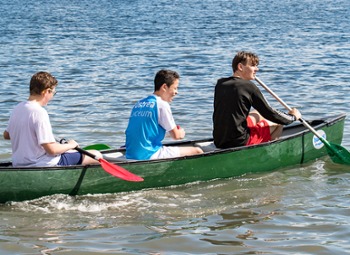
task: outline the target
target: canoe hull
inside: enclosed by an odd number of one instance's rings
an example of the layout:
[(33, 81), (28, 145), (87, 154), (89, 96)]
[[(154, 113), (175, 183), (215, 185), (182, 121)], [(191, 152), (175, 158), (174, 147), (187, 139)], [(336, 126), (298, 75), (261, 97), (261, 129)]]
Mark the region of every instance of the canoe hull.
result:
[[(100, 166), (91, 166), (83, 167), (79, 166), (67, 167), (33, 168), (11, 168), (0, 165), (0, 203), (11, 201), (20, 201), (32, 199), (47, 195), (58, 194), (80, 195), (87, 194), (125, 192), (150, 188), (170, 186), (200, 181), (205, 181), (220, 178), (226, 178), (240, 176), (247, 173), (254, 173), (272, 171), (277, 169), (300, 164), (325, 156), (327, 152), (324, 146), (319, 149), (315, 148), (314, 142), (314, 135), (299, 124), (297, 128), (289, 128), (298, 130), (289, 135), (287, 130), (285, 136), (279, 140), (263, 144), (223, 150), (217, 150), (200, 155), (163, 160), (135, 161), (119, 162), (118, 164), (135, 174), (144, 177), (144, 182), (127, 182), (114, 177), (105, 172)], [(328, 141), (341, 145), (343, 134), (345, 115), (340, 115), (332, 118), (326, 118), (313, 126), (318, 129), (322, 129), (325, 133)], [(184, 145), (190, 142), (177, 144)]]

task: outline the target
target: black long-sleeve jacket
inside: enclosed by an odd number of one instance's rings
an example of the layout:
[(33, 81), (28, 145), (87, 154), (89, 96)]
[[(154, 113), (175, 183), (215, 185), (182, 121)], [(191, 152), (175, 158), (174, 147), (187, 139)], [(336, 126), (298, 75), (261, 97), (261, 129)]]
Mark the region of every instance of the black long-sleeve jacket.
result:
[(213, 136), (216, 147), (221, 148), (227, 148), (246, 145), (249, 138), (249, 130), (246, 119), (252, 107), (258, 111), (263, 117), (273, 122), (284, 125), (290, 124), (295, 120), (294, 116), (272, 108), (265, 99), (258, 87), (252, 82), (235, 77), (220, 78), (215, 86), (213, 123)]

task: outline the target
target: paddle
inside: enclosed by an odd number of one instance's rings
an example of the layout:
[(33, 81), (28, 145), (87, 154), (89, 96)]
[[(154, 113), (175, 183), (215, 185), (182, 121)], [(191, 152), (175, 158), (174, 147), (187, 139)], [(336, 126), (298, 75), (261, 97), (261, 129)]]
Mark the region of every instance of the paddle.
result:
[(105, 144), (91, 144), (93, 145), (89, 145), (83, 148), (85, 150), (98, 150), (98, 151), (102, 150), (106, 150), (111, 149), (111, 147)]
[[(114, 176), (124, 180), (138, 182), (143, 181), (143, 178), (136, 175), (128, 171), (122, 167), (115, 164), (113, 164), (102, 158), (99, 158), (95, 155), (85, 150), (78, 147), (76, 147), (75, 150), (96, 160), (99, 161), (103, 169), (108, 173)], [(67, 143), (66, 139), (62, 139), (61, 138), (60, 143)]]
[[(316, 130), (311, 127), (304, 119), (300, 118), (299, 120), (301, 121), (303, 125), (309, 129), (314, 135), (320, 139), (320, 140), (325, 146), (329, 155), (333, 161), (333, 162), (341, 164), (345, 164), (350, 165), (350, 152), (345, 148), (337, 144), (333, 144), (329, 142), (320, 135), (318, 134)], [(255, 77), (255, 80), (267, 91), (274, 97), (289, 111), (292, 109), (281, 99), (265, 84), (257, 77)]]

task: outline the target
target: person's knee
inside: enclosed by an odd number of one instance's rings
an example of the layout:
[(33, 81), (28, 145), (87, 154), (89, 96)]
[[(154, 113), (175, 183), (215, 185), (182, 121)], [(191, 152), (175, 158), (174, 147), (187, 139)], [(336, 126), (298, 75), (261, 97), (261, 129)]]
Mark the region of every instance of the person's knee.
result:
[(264, 119), (257, 111), (253, 111), (249, 113), (249, 118), (250, 116), (252, 123), (253, 121), (253, 125), (255, 125), (259, 122)]
[(194, 147), (195, 151), (195, 154), (202, 154), (203, 152), (203, 150), (199, 147)]
[[(95, 164), (99, 163), (98, 162), (97, 160), (86, 155), (84, 155), (82, 163), (82, 165)], [(88, 152), (92, 153), (94, 155), (98, 158), (103, 158), (103, 156), (100, 151), (96, 150), (88, 150)]]
[(180, 156), (187, 156), (199, 154), (203, 153), (203, 150), (199, 147), (180, 147)]
[(93, 154), (97, 157), (99, 158), (103, 157), (100, 151), (96, 150), (88, 150), (89, 152)]

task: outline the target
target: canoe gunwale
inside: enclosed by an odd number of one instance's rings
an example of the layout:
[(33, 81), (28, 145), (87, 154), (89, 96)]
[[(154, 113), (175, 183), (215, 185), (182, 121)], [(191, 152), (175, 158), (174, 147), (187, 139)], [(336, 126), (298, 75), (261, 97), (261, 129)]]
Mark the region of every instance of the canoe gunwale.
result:
[[(279, 139), (272, 141), (255, 145), (243, 146), (231, 148), (223, 149), (219, 149), (201, 154), (195, 155), (178, 157), (174, 158), (159, 159), (147, 160), (129, 160), (114, 162), (122, 165), (137, 164), (154, 163), (170, 161), (182, 160), (191, 159), (209, 156), (219, 154), (229, 153), (237, 151), (253, 149), (259, 147), (264, 147), (268, 146), (272, 144), (281, 143), (287, 140), (294, 139), (292, 138), (303, 136), (307, 134), (312, 132), (300, 123), (296, 122), (292, 124), (284, 127), (284, 130), (293, 129), (297, 127), (303, 128), (303, 130), (292, 134), (284, 136)], [(320, 119), (310, 121), (309, 124), (313, 126), (316, 130), (321, 128), (327, 126), (327, 127), (333, 125), (341, 120), (346, 118), (346, 114), (342, 113), (334, 117), (327, 117)], [(196, 143), (213, 141), (213, 138), (207, 138), (205, 139), (197, 140), (193, 140), (179, 141), (166, 143), (163, 145), (170, 146), (181, 146), (192, 145)], [(121, 152), (125, 151), (124, 147), (123, 149), (114, 149), (110, 150), (102, 151), (102, 153), (107, 152)]]
[[(145, 182), (128, 182), (115, 178), (104, 171), (99, 164), (84, 166), (79, 165), (47, 167), (12, 167), (10, 162), (0, 162), (0, 203), (11, 201), (24, 201), (55, 194), (76, 195), (114, 193), (156, 188), (192, 183), (217, 179), (237, 177), (249, 173), (258, 173), (275, 170), (293, 165), (301, 164), (327, 155), (324, 148), (318, 151), (313, 142), (313, 137), (310, 131), (299, 123), (294, 123), (285, 127), (281, 139), (257, 145), (247, 146), (209, 151), (199, 155), (157, 160), (116, 162), (116, 164), (121, 165), (130, 171), (143, 177)], [(346, 114), (339, 115), (309, 122), (316, 129), (322, 128), (333, 141), (341, 143), (343, 135), (344, 123)], [(171, 146), (188, 145), (203, 142), (205, 147), (209, 140), (212, 145), (212, 138), (193, 141), (184, 141), (167, 144)], [(121, 152), (126, 149), (103, 150), (103, 153)], [(209, 149), (214, 148), (209, 145)], [(120, 153), (115, 153), (114, 157)]]
[[(302, 136), (311, 131), (304, 127), (302, 130), (294, 133), (290, 135), (286, 135), (276, 140), (256, 145), (244, 146), (237, 147), (224, 149), (219, 149), (201, 154), (195, 155), (178, 157), (174, 158), (159, 159), (149, 160), (125, 160), (112, 162), (116, 164), (125, 166), (132, 165), (168, 162), (182, 160), (192, 159), (211, 156), (219, 154), (231, 153), (237, 151), (248, 150), (253, 149), (259, 147), (265, 147), (273, 144), (285, 142), (287, 140)], [(45, 167), (12, 167), (10, 162), (0, 162), (0, 171), (32, 171), (55, 170), (80, 170), (85, 167), (80, 165)], [(331, 126), (342, 120), (346, 118), (345, 112), (340, 114), (310, 121), (309, 124), (313, 126), (316, 130), (325, 127)], [(169, 146), (181, 146), (192, 145), (196, 143), (207, 142), (213, 141), (213, 138), (205, 138), (207, 139), (194, 140), (190, 140), (171, 142), (163, 144)], [(294, 123), (284, 127), (284, 130), (292, 130), (298, 127), (303, 127), (302, 123)], [(125, 152), (125, 148), (116, 149), (102, 150), (101, 153)], [(89, 168), (96, 168), (100, 167), (100, 164), (86, 166)]]

